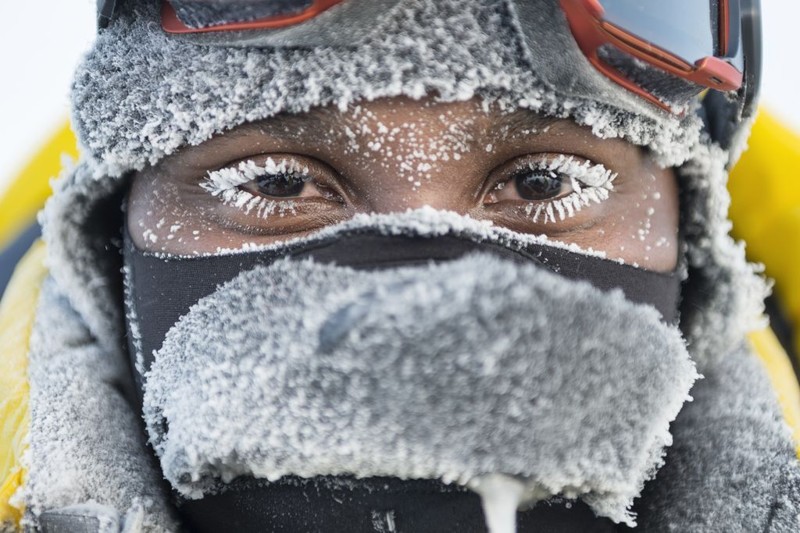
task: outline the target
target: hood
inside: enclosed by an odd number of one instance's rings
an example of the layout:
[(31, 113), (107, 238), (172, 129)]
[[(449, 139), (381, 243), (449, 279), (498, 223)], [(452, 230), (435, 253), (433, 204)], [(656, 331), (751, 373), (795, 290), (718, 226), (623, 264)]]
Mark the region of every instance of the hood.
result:
[[(701, 374), (742, 343), (745, 333), (762, 325), (763, 300), (769, 290), (757, 267), (746, 262), (743, 245), (730, 237), (726, 167), (732, 154), (711, 142), (702, 130), (702, 122), (693, 111), (676, 118), (642, 103), (598, 74), (570, 38), (556, 51), (536, 43), (521, 29), (513, 3), (500, 0), (417, 0), (409, 2), (389, 2), (374, 31), (354, 45), (311, 48), (286, 46), (255, 49), (229, 48), (166, 37), (158, 25), (156, 1), (125, 2), (119, 19), (100, 36), (76, 74), (73, 95), (73, 119), (84, 157), (55, 183), (55, 192), (41, 215), (52, 280), (108, 356), (124, 358), (124, 323), (120, 247), (121, 203), (131, 173), (157, 162), (185, 145), (195, 145), (243, 123), (327, 105), (343, 107), (360, 101), (400, 95), (418, 99), (431, 93), (444, 102), (479, 98), (510, 108), (527, 108), (548, 116), (569, 117), (602, 138), (619, 137), (648, 149), (662, 166), (677, 168), (681, 194), (681, 226), (686, 262), (679, 334), (671, 335), (672, 357), (638, 364), (598, 360), (604, 374), (631, 372), (633, 383), (646, 382), (669, 391), (669, 402), (649, 406), (658, 411), (652, 426), (639, 428), (642, 439), (623, 456), (618, 471), (587, 459), (586, 469), (565, 469), (567, 457), (536, 457), (544, 470), (526, 472), (548, 491), (585, 495), (597, 509), (621, 522), (629, 519), (624, 508), (660, 464), (662, 447), (671, 442), (667, 425), (674, 418), (695, 375), (689, 360), (680, 356), (683, 345)], [(173, 347), (186, 345), (191, 326), (214, 302), (210, 300), (195, 307), (169, 336), (149, 403), (148, 420), (167, 465), (164, 474), (188, 493), (203, 486), (213, 465), (234, 464), (231, 474), (252, 467), (275, 475), (304, 466), (273, 464), (246, 447), (212, 451), (196, 423), (171, 427), (169, 439), (158, 421), (161, 414), (191, 412), (199, 398), (169, 387), (177, 381), (204, 377), (181, 375)], [(476, 421), (466, 418), (441, 426), (443, 439), (458, 436), (471, 451), (462, 455), (437, 449), (429, 462), (404, 463), (402, 459), (419, 452), (375, 436), (374, 449), (408, 467), (407, 475), (470, 476), (488, 472), (498, 465), (458, 463), (481, 446), (472, 435), (459, 435)], [(439, 298), (463, 297), (466, 307), (481, 293), (476, 281), (457, 268), (501, 269), (486, 258), (431, 270), (451, 292)], [(327, 311), (370, 304), (370, 289), (388, 282), (377, 275), (362, 279), (340, 298), (319, 294)], [(541, 1), (542, 31), (570, 35), (556, 1)], [(296, 353), (283, 370), (312, 381), (319, 370), (305, 353)], [(576, 80), (566, 78), (570, 73), (536, 70), (535, 64), (557, 53), (570, 59)], [(478, 387), (492, 376), (491, 369), (461, 369), (454, 377)], [(325, 280), (324, 267), (278, 265), (270, 275), (291, 276), (302, 270)], [(409, 381), (390, 391), (389, 398), (403, 397), (423, 386), (446, 384)], [(441, 316), (429, 317), (432, 324), (475, 319), (449, 307)], [(663, 326), (645, 311), (638, 329), (645, 339)], [(635, 322), (639, 307), (618, 307), (618, 327)], [(514, 426), (507, 426), (490, 446), (511, 446)], [(541, 442), (531, 443), (530, 455), (552, 447), (554, 435), (543, 435)], [(224, 417), (209, 404), (210, 411), (195, 411), (186, 421)], [(531, 288), (557, 285), (543, 272), (531, 277)], [(359, 469), (375, 458), (365, 454), (350, 457), (349, 469)], [(415, 281), (411, 275), (399, 289), (413, 305)], [(558, 391), (543, 380), (542, 397), (559, 404)], [(532, 363), (543, 372), (556, 363), (543, 356)], [(335, 433), (320, 434), (320, 446), (336, 445)], [(302, 334), (317, 336), (322, 325), (310, 321)], [(397, 358), (387, 353), (385, 372), (396, 371)], [(358, 349), (345, 341), (334, 348), (348, 354)], [(320, 457), (305, 457), (307, 464), (326, 469)], [(445, 398), (455, 412), (463, 412), (457, 398)], [(580, 287), (581, 298), (596, 299), (589, 287)], [(613, 412), (613, 397), (595, 407)], [(263, 363), (264, 354), (256, 352), (248, 364)], [(515, 323), (521, 338), (535, 333)], [(576, 325), (603, 335), (596, 324)], [(364, 370), (367, 385), (381, 380)], [(413, 414), (425, 406), (412, 401), (408, 406)], [(636, 413), (624, 412), (620, 419), (636, 419)], [(236, 279), (224, 289), (237, 293)], [(306, 407), (299, 400), (291, 405), (301, 412)], [(651, 376), (652, 365), (667, 365)], [(512, 449), (507, 460), (522, 460)], [(366, 329), (361, 341), (375, 340)], [(575, 443), (577, 449), (591, 446), (588, 441)], [(683, 382), (666, 384), (672, 374)], [(169, 445), (199, 442), (201, 447)], [(258, 395), (268, 390), (236, 391)], [(367, 396), (374, 392), (367, 387), (359, 392)], [(248, 457), (238, 464), (232, 457)], [(627, 397), (637, 397), (635, 386)]]

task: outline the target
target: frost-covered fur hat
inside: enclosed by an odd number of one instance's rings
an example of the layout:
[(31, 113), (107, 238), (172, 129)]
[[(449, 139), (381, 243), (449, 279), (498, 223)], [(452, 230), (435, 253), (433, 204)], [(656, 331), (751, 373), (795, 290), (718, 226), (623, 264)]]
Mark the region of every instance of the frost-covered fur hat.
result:
[[(682, 198), (682, 231), (688, 247), (689, 287), (684, 296), (682, 327), (700, 361), (708, 344), (722, 351), (756, 323), (767, 288), (744, 258), (743, 248), (728, 237), (726, 169), (731, 154), (712, 143), (702, 130), (702, 121), (690, 110), (682, 118), (662, 112), (604, 78), (588, 62), (575, 44), (557, 1), (545, 0), (533, 3), (540, 25), (526, 31), (520, 24), (517, 4), (503, 0), (381, 0), (384, 9), (374, 24), (374, 30), (352, 44), (337, 46), (226, 47), (188, 42), (167, 35), (161, 30), (156, 0), (128, 0), (113, 25), (102, 32), (76, 73), (73, 91), (73, 122), (82, 147), (83, 160), (59, 182), (42, 218), (52, 272), (96, 336), (114, 346), (122, 339), (117, 277), (107, 275), (118, 268), (119, 257), (110, 245), (112, 225), (94, 223), (107, 215), (119, 217), (117, 201), (130, 172), (151, 165), (185, 145), (195, 145), (243, 123), (327, 105), (346, 106), (359, 100), (402, 95), (417, 99), (431, 93), (444, 102), (480, 97), (510, 108), (523, 107), (551, 116), (570, 117), (603, 138), (618, 137), (650, 149), (661, 165), (680, 168)], [(354, 0), (353, 4), (370, 3), (374, 0)]]

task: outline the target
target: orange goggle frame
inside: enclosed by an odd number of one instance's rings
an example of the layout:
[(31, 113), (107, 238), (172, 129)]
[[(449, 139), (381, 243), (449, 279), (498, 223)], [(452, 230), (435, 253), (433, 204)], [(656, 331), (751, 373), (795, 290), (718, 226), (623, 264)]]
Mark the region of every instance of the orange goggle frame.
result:
[[(698, 85), (724, 92), (741, 89), (745, 74), (721, 57), (709, 56), (702, 58), (691, 64), (669, 51), (659, 47), (604, 19), (605, 12), (600, 0), (560, 0), (561, 6), (566, 15), (573, 34), (580, 48), (596, 69), (618, 84), (665, 110), (671, 111), (668, 105), (629, 79), (623, 74), (605, 62), (597, 53), (603, 45), (611, 45), (631, 56), (680, 78)], [(719, 0), (719, 40), (722, 56), (727, 56), (731, 44), (729, 32), (731, 15), (730, 2), (739, 0)]]

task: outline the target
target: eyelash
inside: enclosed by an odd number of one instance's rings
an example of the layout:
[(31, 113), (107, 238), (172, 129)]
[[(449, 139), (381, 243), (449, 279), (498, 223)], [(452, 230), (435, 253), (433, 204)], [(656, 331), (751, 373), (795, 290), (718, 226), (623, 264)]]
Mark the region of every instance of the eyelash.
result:
[[(605, 166), (570, 156), (560, 155), (552, 159), (530, 162), (516, 169), (516, 173), (526, 168), (532, 171), (547, 171), (568, 177), (573, 191), (563, 198), (528, 203), (524, 209), (527, 216), (532, 216), (532, 222), (537, 223), (543, 215), (543, 223), (555, 223), (572, 217), (593, 202), (599, 204), (608, 199), (618, 174), (609, 170)], [(295, 213), (296, 200), (274, 200), (254, 195), (239, 187), (257, 178), (282, 174), (298, 177), (310, 182), (309, 169), (292, 160), (275, 160), (268, 158), (261, 166), (251, 160), (243, 161), (237, 166), (211, 171), (200, 186), (213, 196), (221, 199), (223, 203), (240, 209), (249, 214), (255, 210), (259, 218), (267, 218), (277, 212), (279, 216)], [(510, 179), (495, 186), (497, 190), (509, 185)]]
[(272, 200), (264, 197), (260, 197), (238, 188), (260, 177), (282, 175), (299, 177), (304, 181), (310, 181), (309, 169), (291, 160), (276, 161), (269, 157), (261, 166), (250, 160), (241, 162), (237, 167), (229, 167), (209, 172), (207, 178), (199, 185), (213, 196), (221, 199), (223, 203), (243, 210), (247, 214), (256, 211), (258, 217), (266, 219), (277, 212), (279, 216), (283, 216), (287, 213), (294, 214), (296, 207), (296, 200)]
[[(563, 198), (527, 204), (524, 209), (527, 216), (532, 216), (532, 222), (537, 223), (543, 214), (543, 223), (562, 221), (572, 217), (593, 202), (599, 204), (608, 199), (613, 187), (613, 183), (619, 174), (608, 170), (605, 166), (576, 158), (572, 156), (560, 155), (553, 159), (530, 162), (516, 169), (517, 172), (526, 168), (532, 171), (547, 171), (566, 176), (570, 181), (573, 191)], [(510, 179), (499, 184), (501, 188), (509, 185)]]

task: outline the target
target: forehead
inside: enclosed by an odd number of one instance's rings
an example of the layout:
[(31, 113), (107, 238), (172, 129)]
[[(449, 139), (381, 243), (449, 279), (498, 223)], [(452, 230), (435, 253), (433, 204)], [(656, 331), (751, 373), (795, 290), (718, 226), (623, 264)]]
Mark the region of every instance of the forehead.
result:
[(509, 108), (477, 98), (455, 102), (442, 102), (433, 97), (416, 100), (405, 97), (393, 97), (361, 102), (342, 108), (333, 106), (317, 108), (298, 114), (285, 114), (246, 124), (216, 136), (200, 145), (185, 149), (161, 162), (165, 167), (188, 166), (203, 170), (215, 166), (221, 160), (249, 156), (258, 151), (277, 153), (301, 153), (344, 167), (395, 169), (408, 178), (420, 172), (426, 176), (428, 165), (451, 167), (482, 163), (488, 154), (513, 156), (515, 152), (544, 152), (569, 153), (589, 159), (610, 160), (624, 153), (639, 153), (639, 148), (622, 139), (602, 139), (593, 135), (591, 129), (567, 119), (544, 116), (525, 108)]
[(490, 138), (501, 139), (550, 132), (559, 133), (589, 131), (569, 120), (543, 116), (527, 109), (504, 109), (499, 106), (476, 99), (459, 102), (441, 102), (431, 98), (416, 100), (405, 97), (395, 97), (357, 103), (342, 109), (335, 107), (318, 108), (302, 114), (281, 115), (242, 126), (226, 134), (229, 138), (257, 134), (279, 137), (299, 137), (324, 140), (369, 138), (382, 143), (391, 142), (398, 138), (433, 137), (437, 136), (467, 142), (471, 139)]

